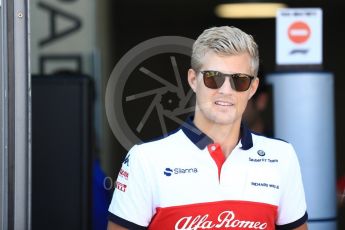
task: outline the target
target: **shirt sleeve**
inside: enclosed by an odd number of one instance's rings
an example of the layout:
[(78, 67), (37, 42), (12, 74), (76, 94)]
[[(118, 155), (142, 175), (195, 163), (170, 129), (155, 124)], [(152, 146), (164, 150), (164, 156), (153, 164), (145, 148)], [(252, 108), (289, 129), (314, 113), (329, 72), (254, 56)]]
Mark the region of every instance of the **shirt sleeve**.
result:
[(123, 163), (114, 186), (115, 188), (110, 206), (108, 210), (109, 214), (108, 219), (116, 223), (117, 224), (130, 229), (145, 229), (149, 224), (153, 215), (152, 198), (152, 193), (150, 190), (149, 180), (147, 174), (148, 171), (145, 167), (145, 163), (141, 153), (138, 151), (139, 147), (135, 145), (128, 153)]
[(278, 209), (277, 229), (292, 229), (297, 227), (301, 225), (306, 222), (308, 217), (305, 196), (302, 179), (299, 162), (295, 151), (291, 144), (288, 144), (288, 151), (289, 157), (286, 163), (287, 163), (286, 171), (284, 173), (284, 181), (286, 181), (283, 192)]

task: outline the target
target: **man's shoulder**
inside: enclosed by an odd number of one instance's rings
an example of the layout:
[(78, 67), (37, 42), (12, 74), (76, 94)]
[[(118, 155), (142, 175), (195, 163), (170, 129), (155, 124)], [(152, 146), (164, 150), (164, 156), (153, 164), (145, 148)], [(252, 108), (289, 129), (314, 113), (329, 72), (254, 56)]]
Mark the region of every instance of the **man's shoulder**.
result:
[(141, 150), (142, 151), (150, 151), (150, 152), (158, 150), (159, 151), (166, 149), (177, 148), (181, 146), (181, 141), (184, 141), (185, 137), (183, 131), (179, 129), (166, 135), (141, 143), (137, 145), (137, 149)]
[(269, 137), (264, 136), (256, 134), (252, 134), (253, 140), (253, 144), (258, 148), (269, 150), (269, 151), (274, 153), (278, 156), (283, 157), (291, 157), (291, 156), (296, 154), (294, 148), (292, 144), (282, 139)]
[(186, 138), (182, 130), (178, 130), (178, 131), (169, 135), (168, 136), (153, 140), (144, 143), (138, 144), (132, 147), (128, 154), (131, 156), (132, 161), (141, 162), (140, 164), (148, 164), (150, 168), (156, 165), (160, 165), (161, 163), (166, 161), (180, 159), (180, 157), (186, 147)]
[(272, 146), (277, 145), (281, 146), (292, 145), (289, 142), (283, 139), (278, 138), (274, 137), (270, 137), (263, 135), (255, 133), (252, 133), (252, 136), (255, 142), (258, 143), (264, 143), (274, 145)]

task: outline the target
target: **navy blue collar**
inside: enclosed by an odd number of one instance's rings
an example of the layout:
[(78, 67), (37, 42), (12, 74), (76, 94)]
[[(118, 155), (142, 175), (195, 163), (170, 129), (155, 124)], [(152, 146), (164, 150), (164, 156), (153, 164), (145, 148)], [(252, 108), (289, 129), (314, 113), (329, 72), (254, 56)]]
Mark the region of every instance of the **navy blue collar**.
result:
[[(186, 122), (182, 125), (181, 129), (185, 134), (198, 148), (202, 150), (203, 149), (208, 145), (214, 143), (214, 141), (204, 133), (196, 127), (193, 121), (193, 117), (189, 117)], [(241, 133), (240, 131), (241, 139), (242, 149), (246, 150), (250, 149), (253, 145), (251, 131), (243, 124), (241, 124)]]

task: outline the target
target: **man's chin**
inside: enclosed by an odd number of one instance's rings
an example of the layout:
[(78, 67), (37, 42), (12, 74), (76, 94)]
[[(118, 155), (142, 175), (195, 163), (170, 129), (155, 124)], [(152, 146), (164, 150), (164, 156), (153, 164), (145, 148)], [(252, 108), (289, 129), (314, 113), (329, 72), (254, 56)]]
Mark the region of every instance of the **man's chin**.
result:
[(219, 125), (226, 126), (232, 125), (236, 122), (233, 121), (235, 120), (228, 117), (214, 117), (212, 120), (215, 125)]

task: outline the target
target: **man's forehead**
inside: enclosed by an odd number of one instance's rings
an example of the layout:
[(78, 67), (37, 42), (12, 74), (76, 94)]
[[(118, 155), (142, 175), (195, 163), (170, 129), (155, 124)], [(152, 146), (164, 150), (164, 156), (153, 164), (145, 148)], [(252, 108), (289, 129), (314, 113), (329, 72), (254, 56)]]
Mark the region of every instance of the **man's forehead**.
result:
[(220, 71), (225, 73), (240, 72), (246, 73), (250, 74), (251, 70), (251, 59), (249, 54), (247, 53), (233, 54), (229, 55), (223, 54), (218, 54), (214, 52), (209, 52), (203, 57), (201, 61), (202, 65), (202, 68), (206, 68), (210, 70), (215, 70)]

